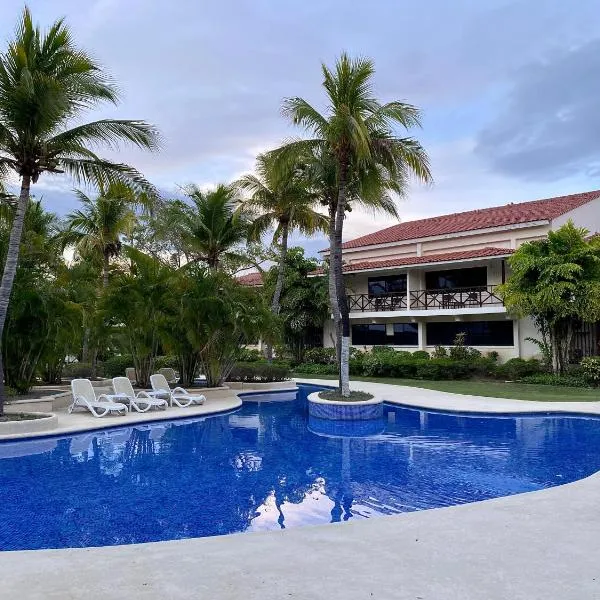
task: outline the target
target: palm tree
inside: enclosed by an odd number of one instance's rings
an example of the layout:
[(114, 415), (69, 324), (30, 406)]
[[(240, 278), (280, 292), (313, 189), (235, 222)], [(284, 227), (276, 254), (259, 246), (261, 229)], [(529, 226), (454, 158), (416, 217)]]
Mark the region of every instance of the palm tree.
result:
[(134, 211), (135, 199), (130, 189), (118, 184), (112, 184), (105, 192), (100, 194), (96, 199), (92, 199), (79, 189), (74, 191), (82, 207), (66, 216), (66, 228), (61, 237), (65, 247), (72, 245), (80, 256), (95, 257), (99, 258), (102, 265), (102, 286), (105, 290), (108, 285), (110, 259), (120, 255), (122, 247), (121, 238), (132, 231), (136, 221), (136, 216)]
[(337, 62), (333, 71), (322, 64), (325, 89), (329, 106), (328, 114), (322, 115), (305, 100), (298, 97), (285, 99), (282, 113), (295, 124), (304, 128), (313, 137), (289, 143), (286, 148), (287, 154), (314, 153), (333, 165), (335, 194), (328, 198), (330, 222), (330, 268), (332, 272), (331, 301), (334, 312), (338, 311), (341, 324), (340, 374), (340, 391), (345, 396), (349, 396), (349, 371), (350, 324), (342, 271), (342, 254), (341, 249), (344, 218), (355, 193), (360, 197), (372, 199), (385, 196), (385, 190), (404, 193), (410, 174), (427, 183), (431, 178), (427, 156), (421, 145), (413, 138), (395, 136), (394, 129), (398, 124), (406, 129), (420, 125), (420, 112), (414, 106), (397, 101), (382, 104), (373, 96), (372, 85), (374, 66), (371, 60), (363, 59), (351, 59), (344, 53)]
[(186, 188), (186, 194), (192, 201), (192, 205), (185, 205), (181, 207), (181, 226), (184, 241), (188, 248), (188, 254), (194, 262), (205, 262), (210, 270), (214, 272), (220, 269), (224, 258), (235, 261), (240, 259), (240, 255), (233, 249), (247, 240), (249, 229), (249, 222), (246, 214), (242, 211), (235, 210), (239, 203), (235, 188), (224, 184), (219, 184), (215, 189), (205, 192), (193, 185)]
[[(13, 171), (21, 180), (20, 191), (0, 288), (0, 336), (3, 330), (19, 255), (19, 249), (25, 214), (28, 206), (31, 186), (45, 173), (64, 173), (83, 183), (93, 183), (105, 186), (118, 181), (129, 183), (138, 189), (153, 192), (152, 188), (135, 168), (100, 158), (91, 148), (99, 143), (114, 147), (123, 140), (142, 148), (157, 149), (158, 135), (154, 127), (142, 121), (105, 119), (72, 126), (75, 121), (80, 122), (83, 112), (103, 101), (118, 103), (117, 91), (95, 61), (74, 45), (70, 31), (62, 20), (57, 20), (45, 34), (33, 24), (30, 12), (25, 8), (15, 36), (0, 57), (0, 178)], [(0, 376), (0, 415), (3, 415), (4, 387)]]
[(303, 175), (303, 165), (292, 165), (286, 169), (277, 169), (273, 160), (263, 154), (257, 157), (256, 173), (243, 176), (238, 182), (238, 186), (252, 195), (241, 204), (249, 211), (258, 211), (259, 215), (254, 219), (250, 234), (250, 240), (260, 240), (263, 234), (274, 226), (273, 242), (279, 246), (278, 267), (278, 275), (271, 305), (272, 314), (278, 314), (280, 309), (280, 300), (283, 287), (289, 234), (296, 229), (306, 235), (312, 235), (318, 231), (326, 231), (328, 222), (326, 216), (313, 209), (319, 198), (311, 191), (309, 182)]

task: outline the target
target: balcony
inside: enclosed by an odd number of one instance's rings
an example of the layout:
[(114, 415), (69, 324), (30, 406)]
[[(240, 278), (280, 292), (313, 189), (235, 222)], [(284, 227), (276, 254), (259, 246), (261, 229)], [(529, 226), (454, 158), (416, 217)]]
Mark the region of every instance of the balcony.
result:
[(367, 294), (347, 295), (350, 312), (376, 312), (408, 310), (413, 311), (442, 310), (454, 310), (474, 308), (503, 307), (503, 301), (495, 292), (496, 286), (476, 286), (478, 287), (443, 289), (412, 290), (407, 298), (407, 293), (392, 293), (374, 296)]

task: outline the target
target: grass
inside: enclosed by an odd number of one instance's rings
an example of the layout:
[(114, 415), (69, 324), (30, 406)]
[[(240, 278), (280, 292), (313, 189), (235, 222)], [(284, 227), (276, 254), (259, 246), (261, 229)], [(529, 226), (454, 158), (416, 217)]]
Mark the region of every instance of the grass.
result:
[(373, 395), (365, 392), (359, 391), (351, 391), (349, 397), (342, 396), (337, 390), (332, 390), (330, 391), (320, 392), (319, 397), (326, 400), (333, 401), (356, 402), (371, 400), (373, 397)]
[[(600, 389), (589, 388), (561, 387), (548, 385), (502, 382), (490, 380), (450, 380), (442, 381), (365, 377), (351, 377), (351, 381), (360, 381), (400, 385), (461, 394), (532, 401), (563, 402), (585, 402), (600, 401)], [(329, 375), (308, 375), (299, 373), (294, 376), (299, 378), (337, 380), (337, 376)]]

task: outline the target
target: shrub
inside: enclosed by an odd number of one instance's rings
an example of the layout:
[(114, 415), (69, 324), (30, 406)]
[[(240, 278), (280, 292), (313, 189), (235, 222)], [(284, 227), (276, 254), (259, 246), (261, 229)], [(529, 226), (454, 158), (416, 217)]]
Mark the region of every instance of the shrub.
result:
[(544, 369), (541, 362), (536, 359), (530, 359), (526, 360), (519, 358), (514, 358), (509, 360), (505, 363), (496, 367), (496, 377), (514, 380), (521, 379), (528, 376), (543, 373)]
[(396, 352), (394, 348), (389, 346), (374, 346), (371, 352), (375, 354), (384, 353), (394, 353)]
[(333, 364), (305, 363), (302, 363), (295, 368), (295, 371), (301, 373), (305, 374), (320, 375), (337, 375), (338, 373), (337, 365)]
[(448, 356), (448, 353), (445, 347), (441, 346), (437, 345), (439, 346), (436, 346), (432, 354), (432, 358), (443, 358)]
[(584, 357), (581, 361), (581, 369), (583, 377), (590, 382), (596, 385), (600, 382), (600, 357)]
[(261, 353), (258, 349), (254, 349), (242, 348), (240, 351), (239, 362), (255, 362), (263, 360), (264, 358)]
[(129, 367), (133, 367), (134, 365), (132, 356), (128, 354), (123, 355), (115, 355), (105, 360), (102, 365), (102, 373), (104, 377), (111, 379), (118, 376), (125, 376), (126, 370)]
[(562, 375), (550, 373), (541, 373), (537, 374), (525, 376), (521, 380), (523, 383), (548, 385), (557, 386), (580, 387), (590, 387), (589, 381), (585, 377), (574, 375)]
[(499, 359), (500, 354), (496, 351), (490, 351), (486, 353), (486, 357), (493, 361), (493, 362), (497, 362)]
[(228, 381), (257, 383), (278, 382), (283, 381), (289, 378), (289, 368), (284, 366), (266, 363), (238, 363), (232, 370), (228, 377)]
[(156, 371), (163, 368), (171, 368), (177, 371), (179, 367), (178, 358), (176, 355), (164, 355), (160, 356), (157, 356), (155, 360), (155, 365), (154, 367)]
[(315, 348), (310, 348), (305, 352), (304, 359), (306, 363), (322, 364), (323, 365), (335, 364), (337, 359), (336, 348), (329, 348), (317, 347)]
[(431, 358), (429, 353), (427, 351), (421, 350), (417, 350), (419, 351), (412, 352), (411, 356), (413, 360), (414, 359), (428, 360)]
[(469, 379), (474, 373), (475, 369), (472, 363), (468, 361), (459, 361), (446, 358), (432, 358), (431, 360), (417, 361), (416, 372), (417, 377), (424, 379), (437, 380), (464, 379)]
[(85, 378), (90, 378), (92, 373), (92, 367), (91, 363), (77, 362), (73, 362), (65, 365), (62, 373), (63, 377), (68, 379)]

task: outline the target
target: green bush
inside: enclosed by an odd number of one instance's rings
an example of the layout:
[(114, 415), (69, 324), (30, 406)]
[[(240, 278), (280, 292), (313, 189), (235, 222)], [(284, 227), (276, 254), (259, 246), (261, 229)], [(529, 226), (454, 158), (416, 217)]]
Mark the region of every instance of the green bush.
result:
[(324, 365), (335, 364), (337, 360), (336, 349), (334, 348), (329, 348), (317, 347), (315, 348), (311, 348), (306, 351), (304, 355), (304, 361), (307, 363), (319, 364)]
[(499, 359), (500, 354), (496, 351), (490, 351), (486, 353), (486, 357), (493, 361), (493, 362), (497, 362)]
[(237, 382), (259, 383), (278, 382), (288, 379), (290, 374), (289, 367), (267, 362), (261, 363), (255, 361), (250, 363), (238, 363), (232, 370), (228, 377), (228, 381)]
[(423, 350), (419, 350), (411, 353), (413, 354), (411, 354), (412, 359), (416, 359), (429, 360), (431, 357), (429, 353), (427, 351)]
[(448, 352), (445, 347), (439, 345), (437, 346), (436, 346), (432, 354), (432, 358), (443, 358), (448, 356)]
[(541, 373), (537, 374), (525, 376), (520, 380), (524, 383), (558, 386), (579, 387), (590, 387), (590, 383), (585, 377), (574, 375), (561, 375), (550, 373)]
[(105, 360), (102, 365), (102, 373), (104, 377), (111, 379), (114, 377), (125, 376), (127, 368), (135, 366), (131, 355), (125, 354), (127, 355), (115, 355)]
[(389, 346), (385, 346), (381, 345), (383, 346), (374, 346), (371, 351), (371, 353), (377, 354), (382, 353), (392, 353), (396, 352), (394, 348)]
[(65, 365), (62, 372), (62, 376), (67, 379), (86, 378), (90, 378), (92, 373), (92, 367), (91, 363), (76, 362), (74, 363), (70, 363)]
[(437, 380), (468, 379), (473, 376), (475, 369), (474, 365), (469, 361), (459, 361), (446, 358), (434, 358), (427, 361), (418, 361), (416, 369), (417, 378)]
[(155, 360), (155, 367), (154, 367), (156, 371), (163, 368), (171, 368), (177, 371), (179, 367), (177, 355), (163, 355), (161, 356), (157, 356)]
[(582, 374), (584, 378), (595, 385), (598, 385), (600, 382), (600, 357), (584, 357), (581, 361), (580, 365)]
[(319, 375), (337, 375), (338, 373), (337, 365), (333, 364), (306, 363), (302, 363), (295, 368), (296, 372), (304, 374)]
[(261, 352), (257, 349), (242, 348), (240, 351), (239, 362), (256, 362), (263, 361), (264, 357)]
[(544, 373), (544, 369), (542, 363), (536, 359), (529, 359), (513, 358), (501, 365), (498, 365), (495, 373), (496, 377), (511, 380), (518, 380), (528, 376)]

